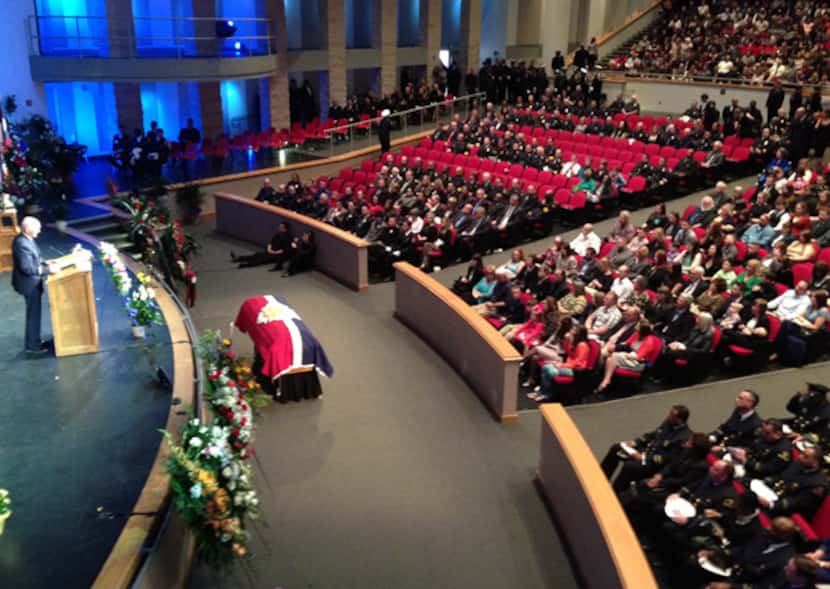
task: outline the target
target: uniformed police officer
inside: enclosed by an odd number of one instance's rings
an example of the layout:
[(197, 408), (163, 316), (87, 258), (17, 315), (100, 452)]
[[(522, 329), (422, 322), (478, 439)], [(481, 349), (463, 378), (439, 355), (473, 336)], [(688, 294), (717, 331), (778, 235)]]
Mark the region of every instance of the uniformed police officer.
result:
[[(667, 417), (654, 431), (644, 434), (635, 440), (611, 445), (601, 464), (604, 473), (611, 480), (619, 464), (623, 464), (619, 474), (613, 481), (613, 487), (617, 491), (627, 488), (630, 483), (650, 476), (678, 457), (682, 449), (682, 444), (689, 438), (690, 432), (687, 423), (689, 416), (688, 407), (681, 405), (673, 405)], [(623, 450), (622, 444), (635, 450), (630, 454)]]

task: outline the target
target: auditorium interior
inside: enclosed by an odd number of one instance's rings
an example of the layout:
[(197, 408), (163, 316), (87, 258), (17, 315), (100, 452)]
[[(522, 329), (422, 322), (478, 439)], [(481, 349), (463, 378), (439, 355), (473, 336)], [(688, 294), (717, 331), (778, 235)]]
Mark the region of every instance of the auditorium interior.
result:
[(0, 587), (19, 589), (581, 588), (612, 589), (807, 589), (830, 586), (830, 20), (830, 7), (822, 0), (22, 0), (3, 2), (4, 59), (0, 60), (0, 276), (0, 366), (4, 382), (0, 418)]

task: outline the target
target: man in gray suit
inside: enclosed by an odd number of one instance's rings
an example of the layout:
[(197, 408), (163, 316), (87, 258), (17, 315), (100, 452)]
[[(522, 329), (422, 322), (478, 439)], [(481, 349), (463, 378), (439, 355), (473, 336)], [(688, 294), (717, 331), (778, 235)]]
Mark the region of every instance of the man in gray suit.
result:
[(25, 349), (28, 354), (41, 354), (47, 352), (49, 348), (49, 343), (40, 340), (41, 320), (41, 299), (43, 291), (43, 279), (45, 275), (52, 271), (53, 265), (51, 261), (42, 261), (39, 248), (35, 241), (41, 230), (41, 223), (35, 217), (25, 217), (21, 223), (21, 233), (14, 239), (12, 248), (13, 258), (12, 284), (15, 291), (24, 296), (26, 307), (26, 320)]

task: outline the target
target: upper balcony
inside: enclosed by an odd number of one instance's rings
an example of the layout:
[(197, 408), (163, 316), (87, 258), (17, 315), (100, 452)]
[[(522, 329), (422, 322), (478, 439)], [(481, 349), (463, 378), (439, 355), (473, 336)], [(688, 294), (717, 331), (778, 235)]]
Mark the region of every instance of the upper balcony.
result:
[(223, 80), (261, 77), (271, 75), (275, 67), (275, 42), (271, 20), (263, 18), (220, 19), (192, 17), (137, 17), (126, 19), (101, 16), (30, 16), (26, 22), (32, 80), (48, 82), (86, 80), (126, 82), (132, 81), (199, 80)]

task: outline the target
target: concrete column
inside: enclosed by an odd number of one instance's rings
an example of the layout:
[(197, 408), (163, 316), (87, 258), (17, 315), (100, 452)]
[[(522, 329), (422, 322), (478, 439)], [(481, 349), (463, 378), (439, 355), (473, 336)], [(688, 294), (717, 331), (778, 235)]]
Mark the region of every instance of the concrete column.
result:
[(381, 64), (380, 73), (380, 94), (391, 93), (397, 85), (398, 78), (397, 73), (397, 42), (398, 0), (373, 0), (373, 32), (372, 47), (380, 51)]
[(590, 37), (598, 37), (608, 31), (605, 27), (606, 18), (608, 13), (609, 0), (590, 0), (587, 33), (587, 37), (586, 41), (590, 41)]
[(267, 4), (267, 14), (272, 24), (272, 31), (275, 37), (274, 44), (276, 66), (274, 74), (268, 80), (270, 123), (275, 129), (290, 128), (290, 104), (288, 75), (287, 30), (285, 6), (284, 0), (270, 0)]
[(140, 93), (140, 85), (135, 83), (119, 83), (117, 82), (113, 84), (116, 106), (118, 126), (122, 126), (131, 134), (136, 128), (140, 129), (144, 129), (143, 112)]
[(482, 0), (462, 0), (460, 30), (460, 45), (458, 57), (458, 63), (463, 78), (471, 67), (477, 70), (479, 66), (480, 44), (482, 12)]
[(543, 50), (542, 60), (549, 69), (551, 59), (557, 50), (562, 51), (563, 55), (567, 55), (568, 44), (570, 33), (572, 2), (568, 0), (542, 0), (540, 24), (540, 30), (544, 32), (541, 39)]
[[(515, 45), (537, 45), (542, 43), (542, 10), (543, 0), (519, 0), (515, 3), (518, 5), (515, 23), (516, 29), (515, 34)], [(543, 55), (543, 61), (550, 61), (550, 56)]]
[(345, 103), (347, 90), (346, 73), (346, 41), (344, 0), (328, 0), (324, 3), (326, 15), (323, 38), (328, 39), (328, 79), (329, 101), (336, 101), (341, 104)]
[(132, 7), (131, 2), (124, 2), (120, 0), (105, 0), (105, 7), (107, 18), (110, 58), (125, 58), (133, 56), (135, 48), (134, 38), (135, 34)]
[(196, 20), (193, 25), (194, 37), (203, 38), (195, 41), (196, 56), (211, 56), (216, 55), (219, 49), (220, 40), (216, 38), (216, 5), (215, 0), (192, 0), (192, 12), (194, 18), (203, 18), (211, 20)]
[(199, 82), (198, 85), (203, 137), (214, 139), (224, 132), (224, 123), (222, 101), (219, 82)]
[(421, 0), (420, 7), (420, 31), (421, 45), (425, 46), (426, 56), (426, 72), (427, 80), (431, 82), (431, 77), (432, 69), (437, 63), (439, 51), (441, 47), (442, 17), (442, 0)]

